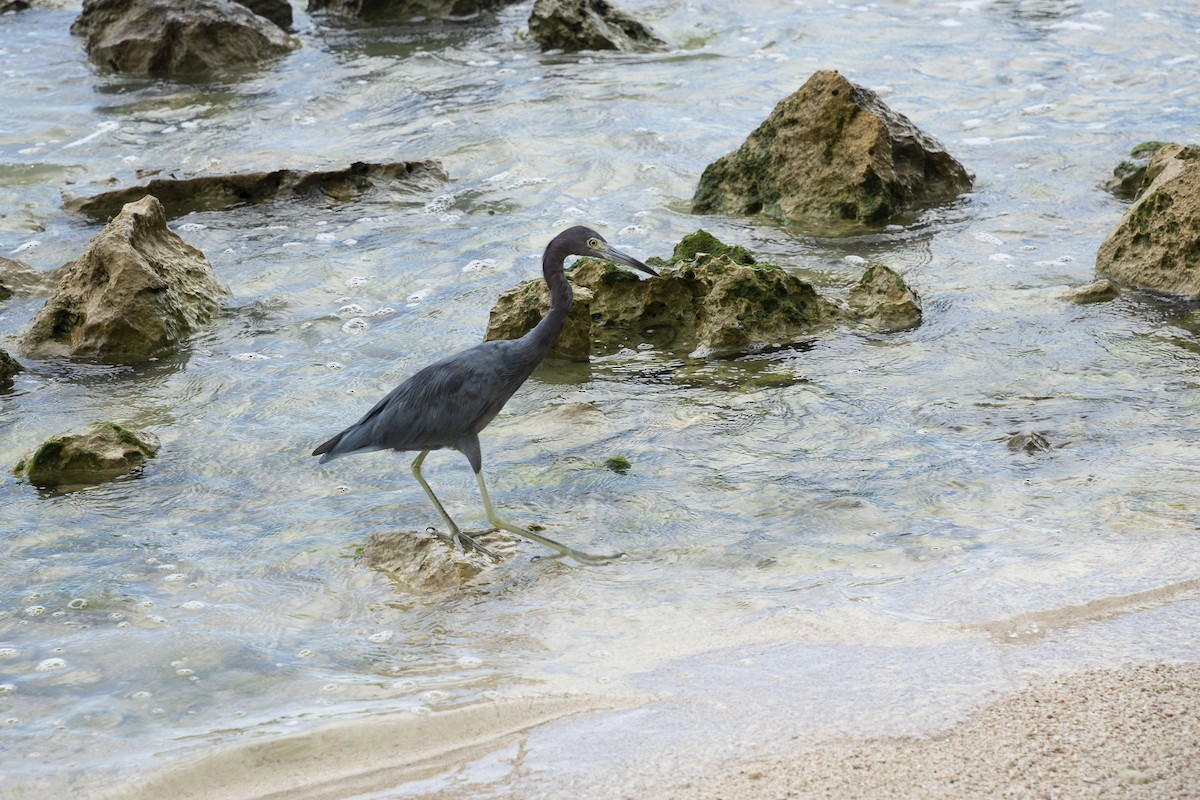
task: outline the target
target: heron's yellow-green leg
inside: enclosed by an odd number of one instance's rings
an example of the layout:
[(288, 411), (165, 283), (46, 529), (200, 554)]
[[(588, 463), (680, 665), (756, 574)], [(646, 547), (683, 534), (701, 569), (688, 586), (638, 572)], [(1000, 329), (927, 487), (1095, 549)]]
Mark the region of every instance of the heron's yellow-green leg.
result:
[(557, 551), (561, 556), (568, 556), (581, 563), (588, 564), (599, 564), (622, 558), (624, 554), (616, 554), (609, 556), (602, 556), (587, 554), (548, 538), (505, 521), (496, 514), (489, 497), (481, 471), (476, 474), (487, 517), (490, 524), (496, 528), (510, 532), (531, 540)]
[(424, 478), (420, 470), (421, 465), (430, 451), (426, 450), (420, 452), (411, 465), (413, 474), (428, 496), (443, 519), (450, 531), (449, 537), (435, 530), (438, 536), (449, 541), (465, 553), (468, 546), (497, 561), (501, 560), (499, 556), (477, 542), (470, 536), (462, 532), (448, 514)]

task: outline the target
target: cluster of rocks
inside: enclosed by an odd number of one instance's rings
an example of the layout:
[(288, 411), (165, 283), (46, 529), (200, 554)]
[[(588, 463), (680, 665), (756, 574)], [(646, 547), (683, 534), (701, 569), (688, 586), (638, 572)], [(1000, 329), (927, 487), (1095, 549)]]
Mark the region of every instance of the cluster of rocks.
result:
[[(122, 73), (191, 80), (227, 79), (254, 70), (301, 47), (301, 40), (291, 33), (294, 12), (286, 0), (84, 0), (81, 13), (72, 26), (71, 32), (83, 38), (89, 58), (100, 67)], [(529, 20), (529, 34), (543, 50), (571, 52), (587, 50), (645, 51), (666, 49), (667, 45), (646, 26), (606, 0), (537, 0)], [(499, 8), (513, 0), (309, 0), (307, 10), (315, 14), (371, 20), (461, 19)], [(28, 3), (10, 2), (0, 6), (3, 11), (24, 10)]]
[[(576, 294), (571, 313), (551, 357), (584, 362), (594, 353), (647, 342), (692, 358), (727, 357), (759, 349), (798, 343), (835, 324), (857, 324), (874, 331), (891, 332), (913, 327), (921, 322), (921, 300), (895, 271), (882, 264), (869, 264), (860, 282), (852, 288), (845, 303), (820, 295), (810, 283), (776, 265), (759, 262), (743, 247), (726, 245), (704, 230), (685, 236), (668, 259), (650, 258), (646, 262), (659, 268), (659, 276), (642, 279), (609, 263), (592, 259), (581, 259), (567, 272)], [(485, 339), (513, 339), (532, 329), (548, 307), (550, 298), (542, 280), (531, 280), (501, 295), (491, 313)]]

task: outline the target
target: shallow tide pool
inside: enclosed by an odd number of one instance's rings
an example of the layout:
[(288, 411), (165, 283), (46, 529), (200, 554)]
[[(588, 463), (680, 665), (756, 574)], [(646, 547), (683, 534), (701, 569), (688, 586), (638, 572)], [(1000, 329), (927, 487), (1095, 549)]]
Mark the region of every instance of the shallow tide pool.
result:
[[(0, 345), (28, 367), (0, 402), (0, 772), (13, 796), (87, 795), (182, 758), (387, 715), (405, 729), (498, 731), (521, 725), (493, 710), (560, 700), (575, 710), (609, 709), (593, 723), (533, 728), (523, 778), (505, 777), (512, 756), (478, 757), (474, 773), (407, 775), (391, 796), (552, 791), (637, 791), (790, 736), (931, 728), (1030, 673), (1195, 653), (1200, 537), (1200, 327), (1191, 305), (1130, 293), (1110, 303), (1077, 306), (1061, 296), (1094, 278), (1094, 254), (1125, 206), (1099, 187), (1132, 146), (1147, 139), (1193, 141), (1200, 126), (1200, 9), (1187, 2), (944, 2), (624, 2), (676, 49), (652, 55), (543, 55), (521, 34), (531, 3), (456, 25), (339, 27), (296, 11), (303, 49), (234, 84), (192, 85), (99, 74), (68, 30), (79, 5), (57, 3), (0, 18), (0, 254), (49, 270), (77, 256), (100, 226), (62, 210), (62, 194), (136, 183), (139, 169), (179, 174), (433, 158), (451, 175), (441, 189), (376, 194), (341, 206), (296, 201), (185, 215), (170, 225), (207, 255), (234, 295), (223, 317), (178, 353), (136, 368), (25, 359), (17, 342), (43, 298), (0, 303)], [(629, 554), (607, 567), (573, 567), (532, 546), (458, 591), (413, 596), (355, 558), (372, 533), (421, 529), (438, 521), (401, 455), (373, 454), (320, 466), (307, 454), (423, 364), (479, 341), (497, 294), (537, 275), (541, 249), (560, 228), (582, 222), (638, 258), (664, 255), (700, 226), (841, 295), (871, 259), (895, 267), (924, 299), (925, 323), (899, 335), (832, 330), (796, 347), (717, 362), (650, 347), (605, 354), (586, 366), (544, 365), (482, 436), (489, 489), (501, 514), (584, 550)], [(731, 150), (814, 71), (837, 68), (944, 143), (976, 176), (974, 192), (911, 223), (849, 238), (821, 238), (756, 220), (690, 216), (690, 197), (704, 165)], [(49, 435), (104, 419), (155, 432), (164, 449), (136, 475), (77, 492), (49, 493), (11, 477), (11, 466)], [(424, 474), (465, 528), (485, 524), (473, 475), (460, 454), (431, 454)], [(1008, 449), (1011, 435), (1038, 431), (1053, 449), (1033, 455)], [(603, 466), (615, 454), (632, 463), (623, 476)], [(234, 754), (222, 763), (237, 776), (250, 762)]]

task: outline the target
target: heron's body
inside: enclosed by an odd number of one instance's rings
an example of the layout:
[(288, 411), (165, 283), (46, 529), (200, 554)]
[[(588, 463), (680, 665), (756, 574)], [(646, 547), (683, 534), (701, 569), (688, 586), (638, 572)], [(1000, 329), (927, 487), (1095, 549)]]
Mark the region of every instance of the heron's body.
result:
[(411, 469), (446, 522), (456, 543), (463, 540), (480, 550), (484, 549), (460, 532), (420, 474), (420, 466), (429, 451), (450, 447), (464, 453), (477, 476), (489, 521), (497, 527), (515, 532), (584, 561), (595, 559), (545, 538), (503, 522), (494, 514), (481, 473), (482, 460), (478, 434), (487, 426), (548, 353), (564, 324), (572, 302), (572, 291), (562, 268), (567, 255), (593, 255), (624, 263), (651, 274), (656, 274), (642, 263), (610, 248), (597, 233), (579, 226), (563, 232), (550, 243), (543, 258), (543, 275), (551, 294), (550, 308), (538, 325), (517, 340), (485, 342), (443, 359), (419, 371), (379, 401), (359, 421), (316, 448), (312, 454), (321, 456), (321, 463), (346, 455), (382, 450), (419, 451)]

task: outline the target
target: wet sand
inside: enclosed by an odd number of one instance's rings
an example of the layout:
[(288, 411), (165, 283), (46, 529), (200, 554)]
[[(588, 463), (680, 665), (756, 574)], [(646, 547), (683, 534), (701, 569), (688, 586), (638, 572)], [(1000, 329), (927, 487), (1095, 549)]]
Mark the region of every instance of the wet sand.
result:
[(930, 736), (846, 739), (771, 755), (724, 774), (663, 793), (662, 798), (856, 798), (867, 800), (874, 798), (1200, 798), (1200, 664), (1140, 664), (1075, 674), (1033, 685), (1000, 699), (953, 728)]

